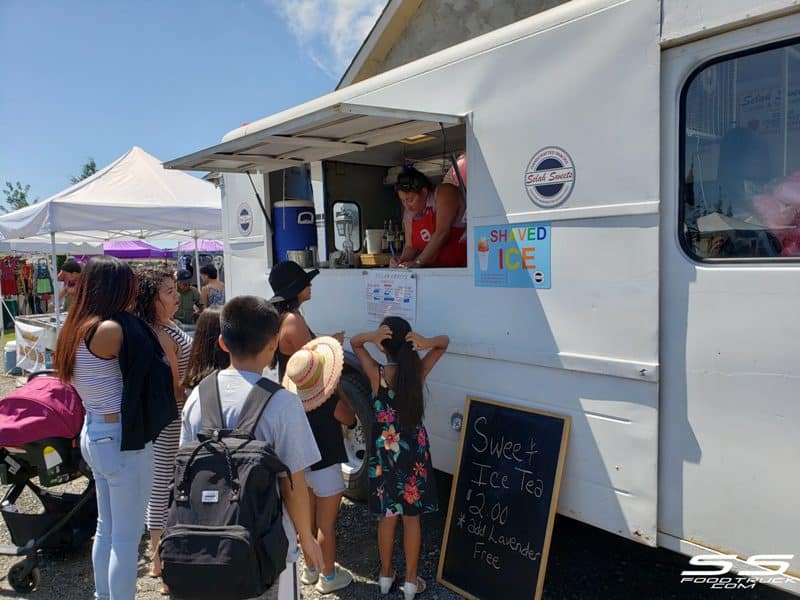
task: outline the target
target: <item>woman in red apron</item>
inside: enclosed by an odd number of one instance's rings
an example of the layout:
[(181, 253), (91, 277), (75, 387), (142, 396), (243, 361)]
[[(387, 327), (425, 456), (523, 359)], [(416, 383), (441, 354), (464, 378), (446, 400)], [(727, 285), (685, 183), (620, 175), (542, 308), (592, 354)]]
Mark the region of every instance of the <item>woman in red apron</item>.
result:
[(405, 209), (404, 221), (405, 244), (401, 256), (392, 258), (389, 266), (410, 268), (417, 267), (466, 267), (466, 245), (465, 200), (459, 189), (448, 183), (443, 183), (435, 187), (424, 174), (408, 166), (398, 176), (394, 187)]

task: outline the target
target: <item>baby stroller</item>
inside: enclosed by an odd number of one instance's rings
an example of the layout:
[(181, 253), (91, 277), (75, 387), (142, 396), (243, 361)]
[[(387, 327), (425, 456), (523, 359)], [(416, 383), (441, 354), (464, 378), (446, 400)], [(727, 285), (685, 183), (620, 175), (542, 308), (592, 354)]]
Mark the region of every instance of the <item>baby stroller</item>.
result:
[[(10, 485), (0, 502), (0, 511), (9, 531), (13, 545), (0, 545), (0, 554), (26, 557), (9, 569), (8, 582), (17, 592), (30, 592), (41, 582), (38, 566), (40, 551), (64, 551), (79, 547), (91, 537), (95, 530), (97, 514), (94, 482), (89, 468), (81, 457), (79, 439), (84, 413), (80, 398), (71, 386), (63, 383), (48, 372), (31, 374), (27, 383), (0, 401), (0, 483)], [(36, 496), (44, 509), (44, 513), (36, 514), (21, 512), (16, 503), (26, 486)], [(52, 491), (45, 488), (68, 482), (82, 476), (90, 479), (87, 488), (80, 494)], [(33, 477), (38, 477), (39, 485), (33, 484)]]

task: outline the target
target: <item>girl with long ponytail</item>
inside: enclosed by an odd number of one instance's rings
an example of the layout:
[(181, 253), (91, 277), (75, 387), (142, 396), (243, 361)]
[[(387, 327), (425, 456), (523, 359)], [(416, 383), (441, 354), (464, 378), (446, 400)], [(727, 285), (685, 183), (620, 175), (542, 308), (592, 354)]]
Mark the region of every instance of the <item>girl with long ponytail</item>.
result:
[[(420, 515), (438, 510), (437, 495), (426, 430), (422, 422), (424, 415), (423, 388), (426, 377), (447, 349), (449, 338), (443, 335), (428, 339), (411, 330), (409, 323), (400, 317), (387, 317), (375, 331), (358, 334), (351, 338), (351, 346), (371, 384), (374, 413), (373, 431), (374, 438), (369, 460), (370, 510), (379, 516), (378, 539), (381, 568), (379, 581), (381, 593), (388, 595), (396, 576), (392, 563), (392, 556), (398, 515), (403, 521), (406, 574), (402, 590), (406, 600), (411, 600), (426, 589), (425, 581), (417, 575), (421, 540)], [(363, 346), (369, 342), (374, 343), (387, 359), (384, 365), (377, 363)], [(426, 350), (422, 359), (417, 352)]]

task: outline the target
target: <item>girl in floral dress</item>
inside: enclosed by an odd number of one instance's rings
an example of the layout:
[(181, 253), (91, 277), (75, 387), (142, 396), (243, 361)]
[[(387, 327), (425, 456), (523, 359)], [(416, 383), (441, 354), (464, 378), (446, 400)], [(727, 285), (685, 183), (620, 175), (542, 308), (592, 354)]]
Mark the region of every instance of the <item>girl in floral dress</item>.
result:
[[(392, 563), (392, 553), (398, 516), (402, 517), (406, 568), (405, 582), (402, 587), (406, 600), (425, 590), (425, 581), (417, 575), (421, 538), (420, 515), (438, 510), (437, 495), (426, 430), (422, 422), (424, 414), (423, 385), (428, 374), (444, 353), (449, 343), (448, 336), (426, 338), (413, 331), (407, 321), (399, 317), (387, 317), (375, 331), (355, 335), (351, 340), (351, 346), (371, 384), (375, 419), (373, 424), (374, 442), (369, 458), (370, 510), (379, 515), (378, 542), (381, 564), (379, 583), (382, 595), (389, 592), (396, 576)], [(384, 367), (376, 362), (364, 347), (367, 342), (375, 344), (388, 358)], [(429, 350), (422, 359), (417, 350)]]

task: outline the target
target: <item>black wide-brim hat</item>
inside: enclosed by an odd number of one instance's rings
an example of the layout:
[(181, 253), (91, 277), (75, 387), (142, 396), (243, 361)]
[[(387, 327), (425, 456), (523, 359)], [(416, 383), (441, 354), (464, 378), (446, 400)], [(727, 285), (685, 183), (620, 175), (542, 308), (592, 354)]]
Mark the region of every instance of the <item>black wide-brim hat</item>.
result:
[(281, 262), (274, 266), (269, 275), (269, 283), (275, 295), (269, 301), (273, 303), (292, 300), (298, 296), (300, 292), (308, 286), (313, 278), (319, 274), (319, 269), (314, 269), (307, 272), (298, 264), (293, 261), (286, 260)]

